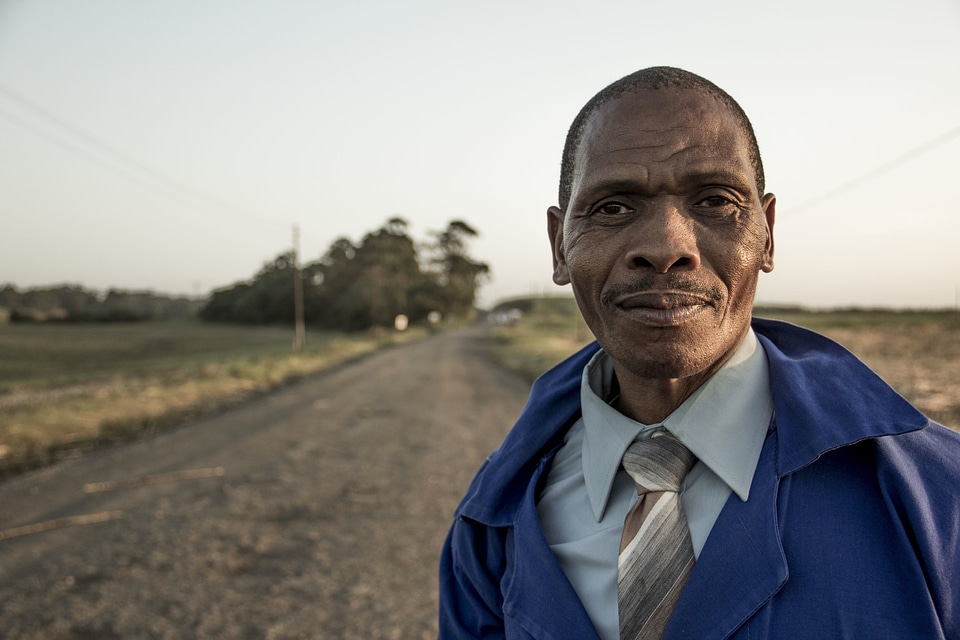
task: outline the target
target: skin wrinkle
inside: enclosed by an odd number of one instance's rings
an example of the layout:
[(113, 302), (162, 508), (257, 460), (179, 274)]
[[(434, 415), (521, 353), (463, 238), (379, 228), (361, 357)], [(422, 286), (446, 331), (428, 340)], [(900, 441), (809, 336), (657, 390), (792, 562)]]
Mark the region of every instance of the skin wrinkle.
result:
[(585, 320), (612, 360), (622, 392), (618, 409), (640, 422), (655, 423), (673, 411), (736, 350), (748, 330), (758, 272), (772, 270), (774, 197), (759, 195), (746, 137), (728, 108), (712, 96), (688, 90), (663, 89), (630, 91), (598, 108), (586, 124), (574, 165), (577, 169), (566, 212), (554, 206), (548, 212), (548, 226), (554, 251), (555, 279), (559, 284), (571, 283)]

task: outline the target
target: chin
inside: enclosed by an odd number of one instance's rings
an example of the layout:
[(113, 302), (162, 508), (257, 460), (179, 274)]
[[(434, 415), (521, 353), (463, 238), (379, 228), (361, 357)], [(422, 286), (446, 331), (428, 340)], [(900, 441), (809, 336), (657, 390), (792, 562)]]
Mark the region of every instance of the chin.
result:
[(637, 378), (660, 379), (678, 379), (699, 375), (713, 368), (731, 354), (739, 340), (722, 340), (715, 327), (688, 327), (652, 330), (644, 329), (607, 335), (606, 339), (598, 340), (610, 357), (627, 371)]
[(638, 378), (662, 380), (682, 379), (702, 373), (710, 367), (710, 363), (682, 362), (675, 360), (667, 361), (651, 359), (645, 360), (639, 360), (634, 358), (625, 362), (621, 361), (627, 370), (634, 376)]
[(696, 374), (710, 366), (703, 354), (669, 341), (660, 339), (641, 343), (616, 341), (607, 345), (600, 343), (611, 358), (622, 367), (638, 378), (667, 379), (681, 378)]

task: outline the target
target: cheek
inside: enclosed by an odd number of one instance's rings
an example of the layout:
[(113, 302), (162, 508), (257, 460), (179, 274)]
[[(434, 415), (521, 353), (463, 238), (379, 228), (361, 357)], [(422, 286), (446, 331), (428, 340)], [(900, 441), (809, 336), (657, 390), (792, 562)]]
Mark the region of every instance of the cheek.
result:
[(572, 287), (578, 292), (578, 296), (585, 299), (594, 300), (599, 297), (610, 275), (610, 265), (594, 252), (584, 251), (574, 254), (572, 262), (568, 261), (568, 268)]
[(575, 287), (590, 289), (601, 285), (612, 267), (612, 263), (615, 259), (615, 251), (612, 242), (607, 238), (601, 238), (600, 234), (582, 233), (576, 233), (566, 236), (569, 240), (565, 246), (566, 263)]
[(739, 283), (755, 282), (763, 263), (766, 246), (766, 229), (761, 225), (754, 225), (744, 230), (727, 245), (727, 251), (720, 251), (720, 260), (725, 266), (726, 275), (725, 277), (732, 288)]
[(766, 250), (768, 241), (769, 233), (765, 220), (762, 215), (758, 215), (751, 226), (744, 230), (742, 245), (746, 251), (750, 254), (752, 260), (758, 264), (762, 264)]

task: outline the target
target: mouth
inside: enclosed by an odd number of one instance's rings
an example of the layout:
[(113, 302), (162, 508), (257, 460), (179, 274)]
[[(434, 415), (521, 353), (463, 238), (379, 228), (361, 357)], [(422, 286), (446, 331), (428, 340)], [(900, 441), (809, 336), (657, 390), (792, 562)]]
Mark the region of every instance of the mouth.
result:
[(621, 312), (626, 314), (634, 321), (654, 327), (672, 327), (681, 325), (695, 318), (713, 307), (715, 302), (712, 296), (684, 291), (671, 291), (647, 291), (624, 294), (612, 300), (613, 305)]

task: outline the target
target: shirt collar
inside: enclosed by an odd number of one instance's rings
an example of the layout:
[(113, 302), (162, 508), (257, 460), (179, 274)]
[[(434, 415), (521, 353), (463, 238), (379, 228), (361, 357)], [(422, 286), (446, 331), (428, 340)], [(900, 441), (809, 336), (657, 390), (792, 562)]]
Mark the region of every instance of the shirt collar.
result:
[(633, 440), (660, 427), (665, 427), (682, 442), (742, 500), (746, 501), (763, 442), (773, 413), (773, 405), (766, 355), (751, 328), (740, 346), (722, 367), (661, 423), (650, 425), (641, 424), (621, 414), (603, 400), (610, 392), (614, 377), (611, 359), (601, 349), (585, 366), (581, 380), (581, 405), (585, 432), (582, 456), (584, 478), (588, 495), (597, 521), (601, 520), (624, 452)]

